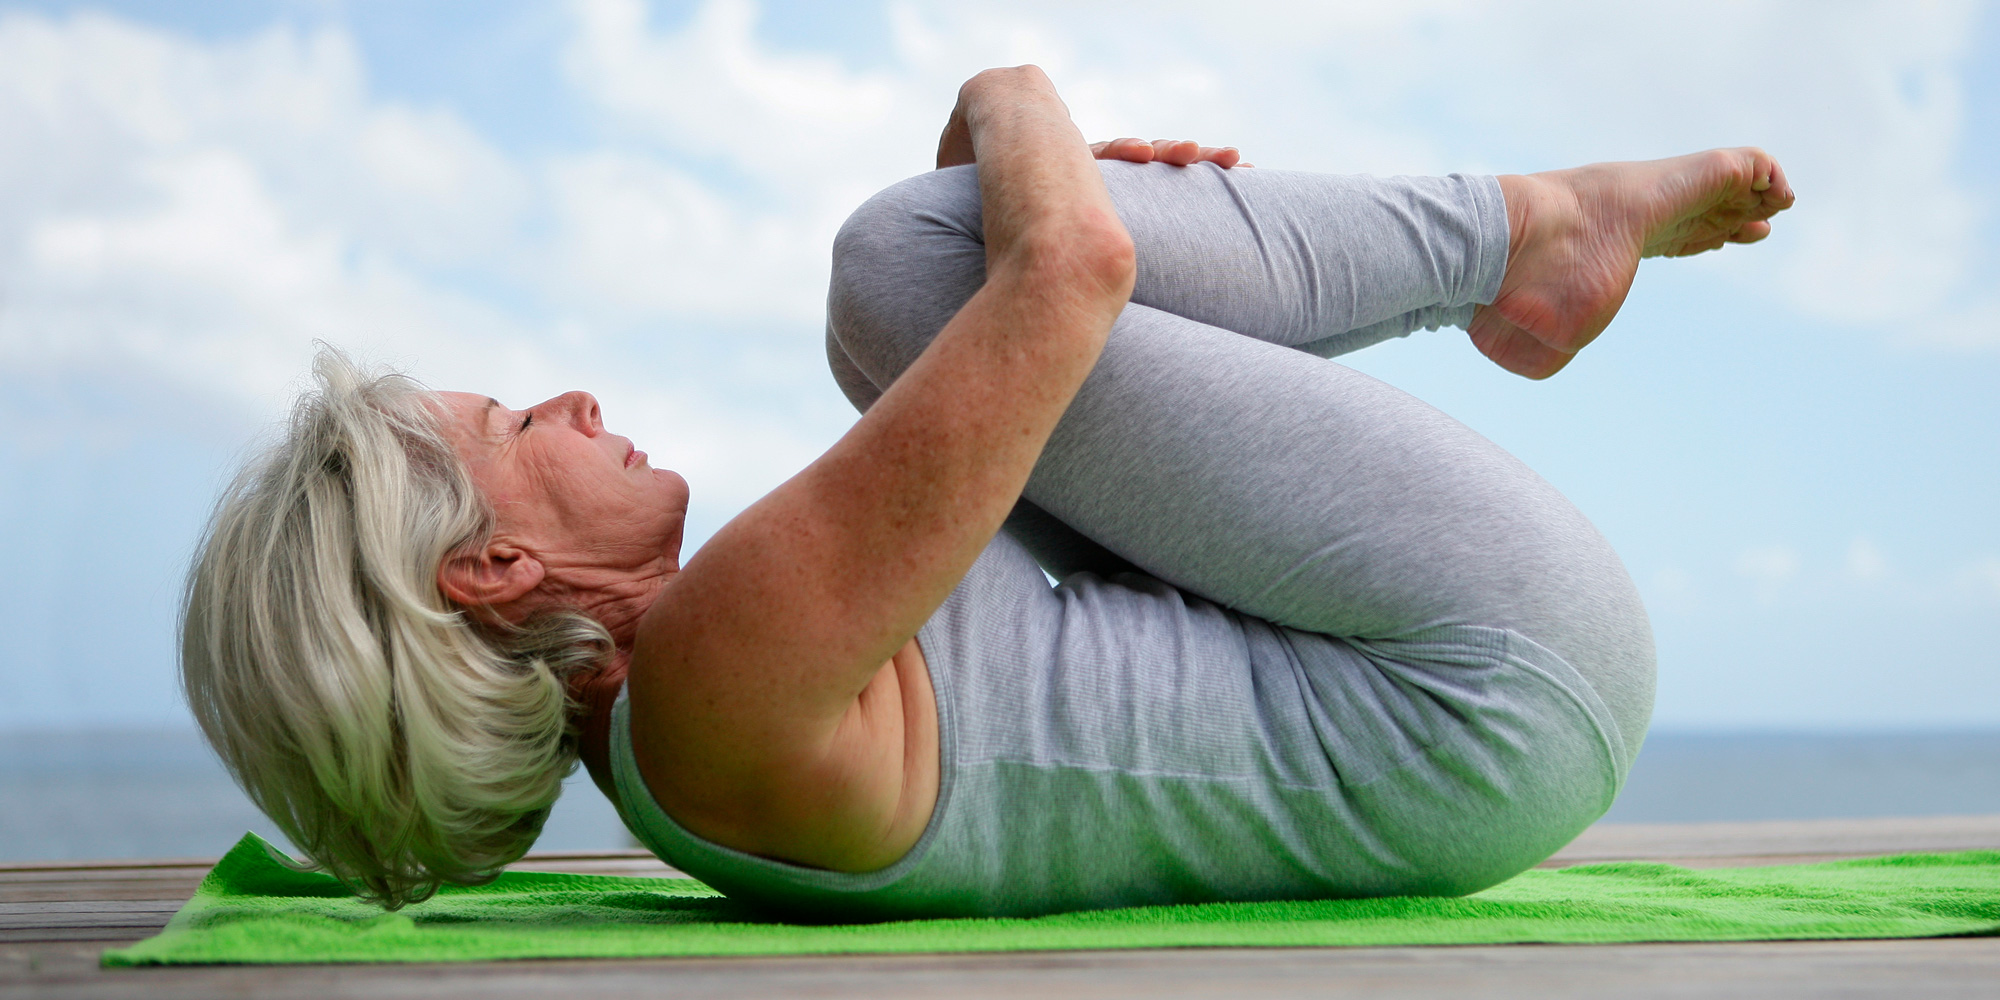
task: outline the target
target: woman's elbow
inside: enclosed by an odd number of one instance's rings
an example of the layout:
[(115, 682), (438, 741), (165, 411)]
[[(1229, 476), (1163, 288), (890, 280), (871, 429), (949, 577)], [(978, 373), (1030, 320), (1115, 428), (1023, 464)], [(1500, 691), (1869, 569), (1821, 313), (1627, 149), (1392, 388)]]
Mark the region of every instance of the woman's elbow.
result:
[(1036, 227), (1012, 248), (1010, 264), (1045, 288), (1053, 283), (1093, 297), (1102, 297), (1121, 306), (1131, 293), (1136, 275), (1136, 255), (1131, 237), (1114, 213), (1106, 211), (1081, 211), (1069, 217)]
[(1122, 304), (1131, 295), (1136, 278), (1136, 253), (1134, 243), (1128, 231), (1114, 213), (1107, 210), (1092, 225), (1084, 240), (1083, 252), (1088, 258), (1085, 265), (1088, 273)]

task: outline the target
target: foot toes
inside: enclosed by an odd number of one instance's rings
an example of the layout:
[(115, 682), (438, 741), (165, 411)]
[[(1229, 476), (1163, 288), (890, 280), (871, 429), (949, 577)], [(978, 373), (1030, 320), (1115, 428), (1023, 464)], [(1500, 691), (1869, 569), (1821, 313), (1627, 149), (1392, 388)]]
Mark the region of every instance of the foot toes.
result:
[(1771, 214), (1789, 207), (1795, 199), (1782, 167), (1771, 155), (1761, 149), (1751, 148), (1751, 152), (1755, 159), (1751, 189), (1761, 194), (1762, 206)]
[(1757, 242), (1767, 237), (1773, 228), (1770, 222), (1761, 220), (1756, 220), (1744, 224), (1728, 237), (1728, 242), (1743, 244)]
[(1691, 177), (1697, 178), (1693, 192), (1703, 191), (1703, 183), (1718, 185), (1706, 188), (1706, 196), (1697, 194), (1694, 200), (1711, 199), (1705, 209), (1693, 205), (1695, 213), (1653, 232), (1643, 250), (1644, 256), (1687, 256), (1718, 248), (1726, 243), (1750, 243), (1766, 238), (1772, 228), (1764, 221), (1789, 208), (1795, 198), (1781, 166), (1771, 155), (1756, 146), (1707, 152), (1704, 160), (1692, 164)]

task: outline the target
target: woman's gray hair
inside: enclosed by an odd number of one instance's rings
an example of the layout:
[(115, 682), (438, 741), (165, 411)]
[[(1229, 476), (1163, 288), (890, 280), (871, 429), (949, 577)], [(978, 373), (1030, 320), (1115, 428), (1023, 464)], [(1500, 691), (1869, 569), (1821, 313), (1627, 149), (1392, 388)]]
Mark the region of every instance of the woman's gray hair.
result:
[(603, 626), (577, 611), (547, 611), (519, 628), (483, 624), (442, 596), (436, 574), (447, 555), (486, 544), (494, 516), (444, 431), (442, 405), (435, 393), (391, 370), (363, 371), (336, 350), (323, 348), (313, 364), (317, 388), (299, 397), (284, 438), (250, 461), (218, 502), (188, 579), (181, 623), (181, 674), (187, 697), (204, 734), (249, 796), (314, 863), (391, 909), (426, 898), (441, 884), (487, 882), (532, 845), (578, 756), (565, 679), (606, 661), (612, 642)]

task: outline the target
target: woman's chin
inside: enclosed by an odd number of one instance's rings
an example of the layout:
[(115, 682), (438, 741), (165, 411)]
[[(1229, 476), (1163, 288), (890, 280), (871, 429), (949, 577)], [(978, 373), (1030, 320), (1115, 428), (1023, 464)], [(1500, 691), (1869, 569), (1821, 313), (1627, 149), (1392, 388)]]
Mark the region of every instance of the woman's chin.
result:
[(656, 484), (660, 485), (669, 495), (677, 499), (677, 506), (685, 507), (690, 493), (689, 483), (679, 473), (666, 469), (651, 468), (650, 472)]

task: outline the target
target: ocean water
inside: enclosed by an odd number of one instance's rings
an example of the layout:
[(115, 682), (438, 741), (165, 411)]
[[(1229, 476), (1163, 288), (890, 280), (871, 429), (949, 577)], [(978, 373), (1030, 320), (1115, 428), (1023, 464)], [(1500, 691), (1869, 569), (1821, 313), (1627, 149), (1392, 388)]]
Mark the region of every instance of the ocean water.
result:
[[(272, 842), (289, 847), (289, 841), (248, 801), (198, 735), (190, 731), (64, 731), (0, 733), (0, 861), (148, 857), (215, 857), (228, 849), (246, 831), (255, 831)], [(634, 847), (611, 805), (580, 770), (568, 782), (537, 846), (544, 850), (602, 850)]]
[[(1798, 733), (1665, 733), (1651, 735), (1621, 797), (1605, 819), (1612, 822), (1682, 822), (1907, 815), (2000, 814), (2000, 732), (1828, 734)], [(214, 857), (249, 829), (281, 844), (285, 841), (243, 796), (197, 736), (189, 732), (0, 732), (0, 861), (145, 857)], [(536, 848), (543, 850), (603, 850), (635, 846), (608, 802), (580, 773), (570, 781)]]
[(2000, 815), (2000, 731), (1901, 733), (1655, 733), (1649, 736), (1620, 797), (1603, 820), (1607, 822), (1686, 822), (1938, 815)]

